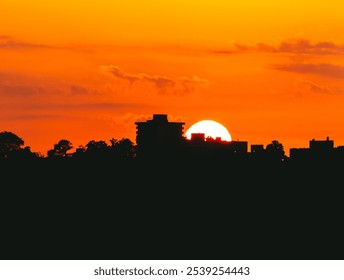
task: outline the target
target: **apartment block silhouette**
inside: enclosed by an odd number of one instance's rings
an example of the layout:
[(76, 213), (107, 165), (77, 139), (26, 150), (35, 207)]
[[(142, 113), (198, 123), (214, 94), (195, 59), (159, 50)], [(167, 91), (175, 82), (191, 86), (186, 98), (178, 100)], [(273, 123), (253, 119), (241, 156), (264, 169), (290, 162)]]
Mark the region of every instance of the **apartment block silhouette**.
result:
[(180, 150), (185, 141), (183, 134), (185, 122), (169, 122), (166, 114), (154, 114), (153, 119), (142, 122), (135, 122), (136, 126), (136, 134), (137, 152), (137, 156), (140, 157), (164, 156), (171, 155), (176, 152)]

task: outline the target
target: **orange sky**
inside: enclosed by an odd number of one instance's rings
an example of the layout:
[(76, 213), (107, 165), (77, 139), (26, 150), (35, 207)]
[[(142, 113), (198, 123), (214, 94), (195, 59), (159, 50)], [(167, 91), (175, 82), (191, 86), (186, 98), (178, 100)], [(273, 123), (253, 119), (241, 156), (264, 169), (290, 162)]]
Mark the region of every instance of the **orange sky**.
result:
[(34, 151), (44, 154), (61, 139), (69, 139), (75, 147), (86, 144), (91, 140), (103, 140), (128, 138), (135, 142), (135, 121), (150, 118), (156, 113), (168, 114), (170, 121), (186, 121), (185, 130), (197, 121), (209, 119), (219, 122), (227, 128), (234, 140), (248, 141), (248, 144), (268, 144), (273, 140), (281, 141), (288, 155), (290, 147), (308, 147), (309, 140), (331, 138), (337, 146), (344, 145), (344, 25), (343, 18), (344, 2), (337, 0), (302, 1), (290, 0), (275, 1), (177, 0), (79, 1), (1, 0), (0, 33), (0, 131), (13, 131)]

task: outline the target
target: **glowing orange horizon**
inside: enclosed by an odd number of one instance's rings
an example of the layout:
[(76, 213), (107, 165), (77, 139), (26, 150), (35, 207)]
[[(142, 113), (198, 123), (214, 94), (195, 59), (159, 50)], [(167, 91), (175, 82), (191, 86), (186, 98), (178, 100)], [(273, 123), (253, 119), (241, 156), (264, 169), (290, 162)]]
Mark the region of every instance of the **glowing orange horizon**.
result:
[(307, 147), (310, 139), (324, 139), (328, 136), (335, 141), (335, 145), (344, 145), (344, 93), (344, 45), (342, 13), (344, 2), (339, 0), (327, 1), (250, 1), (204, 0), (196, 2), (189, 0), (163, 1), (116, 1), (104, 0), (101, 4), (90, 0), (62, 1), (57, 2), (13, 0), (2, 2), (0, 24), (0, 130), (13, 132), (22, 138), (32, 150), (45, 154), (61, 139), (69, 139), (75, 148), (90, 141), (128, 138), (135, 142), (135, 120), (149, 119), (154, 112), (168, 113), (170, 120), (183, 120), (188, 127), (200, 120), (216, 120), (229, 129), (233, 139), (246, 141), (251, 144), (267, 144), (276, 139), (283, 144), (287, 153), (291, 147)]

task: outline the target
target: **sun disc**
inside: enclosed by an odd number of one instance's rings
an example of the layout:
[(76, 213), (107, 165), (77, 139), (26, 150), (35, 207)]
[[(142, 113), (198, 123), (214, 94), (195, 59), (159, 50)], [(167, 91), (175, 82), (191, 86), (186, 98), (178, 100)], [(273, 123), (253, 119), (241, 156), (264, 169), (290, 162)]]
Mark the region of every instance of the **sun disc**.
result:
[(203, 120), (196, 123), (189, 127), (185, 134), (186, 138), (190, 140), (191, 139), (191, 135), (195, 133), (204, 133), (205, 138), (210, 137), (215, 139), (220, 137), (222, 141), (231, 141), (232, 139), (230, 134), (226, 128), (226, 127), (219, 123), (215, 121), (211, 120)]

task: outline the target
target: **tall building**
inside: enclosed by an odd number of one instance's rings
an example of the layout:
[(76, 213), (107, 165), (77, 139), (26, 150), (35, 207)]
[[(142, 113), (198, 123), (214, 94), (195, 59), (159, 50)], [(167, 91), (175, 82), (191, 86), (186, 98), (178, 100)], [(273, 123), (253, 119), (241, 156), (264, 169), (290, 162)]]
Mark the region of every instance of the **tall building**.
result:
[(166, 114), (154, 114), (152, 120), (148, 120), (144, 122), (135, 122), (136, 126), (136, 143), (138, 147), (137, 153), (139, 157), (152, 156), (162, 156), (173, 154), (180, 149), (182, 144), (184, 144), (185, 140), (183, 133), (185, 122), (169, 122)]

